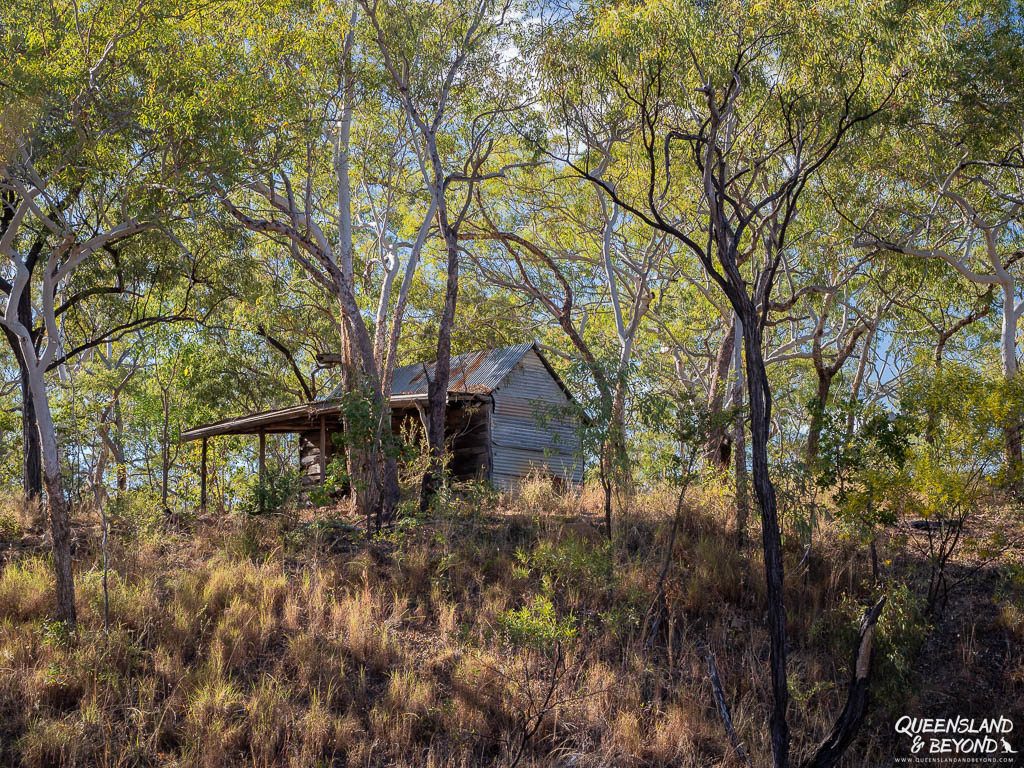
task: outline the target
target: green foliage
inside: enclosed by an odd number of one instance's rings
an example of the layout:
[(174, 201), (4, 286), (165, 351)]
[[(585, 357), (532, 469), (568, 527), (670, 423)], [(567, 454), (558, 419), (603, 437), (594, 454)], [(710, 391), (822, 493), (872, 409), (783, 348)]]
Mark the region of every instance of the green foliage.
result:
[(882, 703), (892, 706), (902, 701), (908, 688), (913, 684), (918, 656), (931, 629), (925, 614), (923, 601), (913, 593), (906, 583), (892, 583), (887, 591), (887, 602), (873, 639), (874, 649), (879, 661), (875, 679), (878, 683), (877, 694)]
[[(903, 410), (919, 421), (931, 445), (954, 466), (994, 468), (998, 464), (1006, 429), (1019, 422), (1024, 406), (1024, 382), (1020, 377), (1008, 378), (990, 369), (979, 370), (975, 366), (958, 362), (948, 362), (939, 370), (919, 366), (903, 391), (901, 402)], [(1001, 477), (1001, 481), (1007, 482), (1013, 478)]]
[(454, 515), (466, 518), (482, 514), (486, 514), (491, 510), (496, 509), (500, 498), (500, 494), (493, 484), (486, 480), (472, 480), (453, 484), (454, 499), (446, 505), (448, 510)]
[[(819, 450), (819, 461), (815, 467), (818, 484), (823, 487), (838, 487), (841, 494), (853, 477), (871, 467), (880, 465), (897, 470), (905, 464), (916, 425), (906, 415), (890, 413), (876, 406), (870, 407), (860, 402), (845, 399), (836, 406), (822, 411), (823, 426)], [(848, 431), (847, 426), (851, 418), (856, 428)]]
[(699, 401), (694, 392), (685, 390), (670, 397), (665, 395), (644, 397), (638, 415), (642, 440), (650, 457), (645, 463), (644, 474), (651, 482), (668, 483), (675, 487), (686, 487), (698, 479), (700, 472), (699, 458), (713, 429), (733, 424), (737, 409), (724, 407), (718, 414), (712, 414), (704, 403)]
[(545, 594), (539, 594), (532, 597), (519, 609), (510, 609), (502, 613), (499, 618), (499, 628), (506, 639), (513, 645), (541, 651), (549, 651), (559, 644), (566, 644), (574, 640), (578, 633), (575, 617), (571, 614), (560, 618), (550, 597)]
[(400, 461), (410, 461), (415, 455), (414, 449), (402, 439), (393, 435), (389, 425), (384, 434), (379, 436), (380, 428), (379, 412), (370, 393), (361, 389), (348, 392), (334, 392), (331, 397), (340, 406), (339, 418), (346, 428), (331, 435), (334, 448), (334, 457), (328, 462), (324, 485), (310, 490), (311, 501), (318, 506), (330, 505), (331, 501), (350, 490), (361, 490), (366, 482), (365, 476), (357, 472), (354, 478), (350, 471), (349, 456), (361, 457), (368, 450), (374, 447), (384, 456), (393, 457)]
[(1020, 382), (980, 375), (976, 370), (949, 362), (941, 370), (918, 369), (905, 386), (899, 413), (847, 401), (823, 411), (820, 454), (813, 468), (815, 482), (820, 489), (833, 489), (839, 517), (852, 533), (870, 539), (879, 527), (891, 526), (903, 515), (944, 522), (979, 505), (991, 482), (1005, 482), (1006, 465), (1001, 462), (1005, 428), (1021, 409)]
[(23, 532), (21, 524), (14, 512), (6, 509), (0, 509), (0, 541), (7, 542), (13, 541), (19, 537)]
[[(836, 502), (841, 520), (856, 534), (869, 538), (878, 527), (895, 523), (903, 498), (900, 488), (906, 490), (908, 453), (912, 447), (917, 426), (913, 419), (903, 414), (893, 414), (878, 407), (869, 407), (846, 400), (839, 407), (827, 409), (822, 415), (822, 431), (818, 457), (813, 467), (814, 481), (819, 489), (834, 489)], [(847, 426), (851, 417), (855, 426), (851, 432)]]
[(110, 533), (126, 543), (134, 539), (143, 538), (160, 532), (167, 521), (161, 507), (159, 495), (154, 489), (140, 489), (121, 493), (111, 497), (107, 504), (106, 512)]
[[(887, 601), (873, 634), (872, 643), (872, 697), (886, 710), (904, 703), (915, 683), (918, 658), (931, 627), (926, 617), (924, 600), (914, 594), (908, 584), (893, 581), (879, 588), (878, 593), (886, 595)], [(852, 655), (865, 605), (847, 594), (842, 603), (812, 628), (812, 636), (829, 646), (836, 658), (847, 659)]]
[(557, 542), (546, 540), (539, 542), (532, 550), (518, 549), (516, 555), (517, 564), (528, 572), (534, 571), (546, 582), (560, 589), (584, 585), (600, 588), (610, 586), (615, 576), (611, 543), (603, 540), (596, 544), (571, 535)]
[(613, 606), (607, 610), (600, 613), (598, 617), (601, 625), (611, 636), (617, 639), (627, 638), (639, 628), (644, 617), (644, 612), (647, 606), (643, 604), (644, 595), (639, 599), (633, 599)]
[[(63, 648), (70, 648), (73, 644), (76, 636), (75, 629), (66, 622), (54, 620), (45, 620), (42, 625), (42, 634), (44, 641), (52, 645)], [(59, 673), (59, 668), (51, 666), (50, 671)]]
[(240, 502), (239, 509), (243, 514), (250, 515), (273, 514), (283, 512), (297, 502), (302, 488), (302, 474), (296, 469), (273, 465), (267, 467), (262, 484), (259, 477), (254, 478), (251, 486)]

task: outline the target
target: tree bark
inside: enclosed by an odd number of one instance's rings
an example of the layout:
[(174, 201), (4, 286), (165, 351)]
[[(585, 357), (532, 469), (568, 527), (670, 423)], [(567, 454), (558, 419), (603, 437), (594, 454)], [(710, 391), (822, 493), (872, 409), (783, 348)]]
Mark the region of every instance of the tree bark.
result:
[(747, 466), (745, 427), (745, 417), (743, 408), (745, 383), (744, 379), (742, 355), (742, 333), (740, 320), (735, 319), (731, 335), (734, 339), (732, 356), (734, 373), (733, 390), (733, 407), (735, 411), (733, 430), (733, 457), (734, 461), (737, 544), (741, 550), (745, 545), (746, 529), (750, 511), (749, 488), (749, 478)]
[[(877, 329), (881, 319), (881, 315), (877, 313), (875, 323), (867, 333), (851, 388), (850, 398), (853, 403), (858, 403), (860, 395), (860, 390), (863, 384), (871, 354), (871, 349)], [(847, 416), (845, 434), (847, 442), (852, 436), (854, 427), (854, 413), (851, 409)]]
[(118, 492), (122, 493), (128, 490), (128, 481), (127, 465), (124, 454), (123, 439), (124, 423), (119, 394), (115, 398), (113, 408), (115, 432), (112, 441), (117, 468), (116, 475)]
[(736, 334), (734, 326), (728, 329), (719, 347), (713, 371), (707, 406), (711, 426), (706, 444), (705, 455), (708, 466), (724, 471), (729, 463), (729, 425), (721, 420), (729, 374), (733, 361)]
[(810, 420), (806, 450), (808, 463), (812, 463), (818, 458), (820, 438), (824, 422), (824, 414), (831, 388), (833, 377), (830, 371), (823, 368), (817, 368), (817, 387)]
[(43, 370), (33, 370), (32, 386), (41, 450), (43, 474), (50, 520), (55, 571), (57, 618), (74, 627), (77, 620), (74, 586), (70, 534), (69, 512), (62, 482), (57, 438), (43, 380)]
[[(1004, 377), (1009, 381), (1013, 381), (1019, 373), (1016, 355), (1016, 332), (1017, 328), (1014, 285), (1011, 281), (1002, 285), (1003, 299), (1001, 337), (1001, 356)], [(1011, 413), (1004, 429), (1004, 443), (1006, 484), (1017, 493), (1021, 493), (1022, 455), (1021, 415), (1017, 413)]]
[(42, 452), (39, 435), (39, 429), (35, 415), (35, 404), (27, 371), (19, 360), (22, 400), (23, 487), (26, 500), (33, 501), (41, 498), (43, 486), (42, 465)]
[[(816, 396), (812, 406), (806, 450), (807, 464), (813, 464), (818, 456), (820, 438), (824, 423), (824, 412), (827, 405), (833, 381), (855, 350), (857, 341), (865, 332), (869, 333), (865, 351), (870, 344), (870, 337), (880, 319), (880, 314), (873, 322), (860, 322), (850, 333), (846, 342), (838, 347), (834, 360), (829, 364), (823, 359), (822, 348), (822, 336), (824, 331), (825, 315), (823, 315), (816, 329), (812, 345), (812, 360), (817, 378)], [(864, 356), (862, 356), (853, 393), (855, 397), (863, 374)], [(830, 307), (834, 296), (830, 294), (826, 307)], [(848, 423), (848, 429), (852, 430), (852, 418)]]
[[(428, 379), (428, 432), (429, 464), (422, 481), (419, 503), (421, 511), (425, 511), (442, 484), (444, 477), (445, 431), (448, 387), (450, 378), (451, 336), (458, 296), (459, 276), (459, 257), (458, 234), (449, 222), (447, 208), (443, 200), (444, 189), (438, 189), (437, 221), (446, 245), (447, 256), (445, 300), (439, 324), (435, 363), (432, 376)], [(431, 149), (436, 175), (440, 179), (440, 162), (435, 144)]]
[(609, 427), (608, 445), (610, 452), (612, 474), (617, 480), (616, 486), (629, 497), (634, 489), (633, 474), (626, 439), (627, 433), (625, 419), (625, 402), (627, 387), (625, 370), (620, 370), (612, 400)]
[(420, 508), (423, 512), (428, 508), (431, 500), (443, 483), (445, 443), (445, 429), (448, 385), (450, 378), (451, 334), (458, 288), (458, 259), (457, 246), (449, 246), (447, 283), (445, 304), (439, 326), (436, 361), (428, 385), (428, 434), (429, 464), (422, 481), (420, 497)]
[[(23, 456), (22, 468), (23, 476), (23, 490), (27, 501), (41, 499), (43, 486), (41, 450), (28, 364), (21, 350), (19, 340), (13, 332), (5, 327), (4, 331), (18, 364), (22, 405), (21, 412)], [(17, 310), (18, 321), (27, 329), (33, 328), (31, 309), (30, 283), (25, 286), (19, 298)]]
[(767, 589), (768, 626), (770, 642), (770, 672), (773, 701), (770, 720), (772, 747), (775, 768), (787, 768), (790, 736), (786, 717), (788, 694), (786, 665), (786, 617), (784, 604), (782, 551), (775, 490), (769, 474), (768, 452), (771, 418), (771, 392), (762, 353), (762, 332), (758, 323), (756, 308), (748, 300), (742, 317), (744, 348), (746, 358), (751, 428), (753, 484), (760, 508), (762, 529), (762, 541)]

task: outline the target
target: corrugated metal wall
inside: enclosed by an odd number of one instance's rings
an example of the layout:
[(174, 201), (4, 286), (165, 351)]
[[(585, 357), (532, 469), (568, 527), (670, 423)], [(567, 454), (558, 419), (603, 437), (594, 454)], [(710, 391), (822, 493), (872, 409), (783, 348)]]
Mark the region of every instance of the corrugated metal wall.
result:
[(500, 489), (513, 490), (534, 469), (564, 479), (567, 483), (582, 484), (582, 460), (577, 454), (579, 446), (575, 423), (557, 411), (569, 404), (565, 394), (534, 350), (530, 350), (493, 392), (492, 436), (493, 450), (492, 482)]

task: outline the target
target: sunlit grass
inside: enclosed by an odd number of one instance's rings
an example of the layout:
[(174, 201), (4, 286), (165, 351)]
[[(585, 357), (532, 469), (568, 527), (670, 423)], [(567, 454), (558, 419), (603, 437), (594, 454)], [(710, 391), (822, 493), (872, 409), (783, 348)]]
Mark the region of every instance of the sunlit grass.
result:
[[(653, 628), (648, 615), (666, 553), (675, 498), (666, 491), (637, 499), (609, 545), (601, 533), (601, 498), (589, 491), (564, 500), (539, 487), (508, 503), (462, 502), (430, 518), (401, 526), (375, 540), (326, 545), (301, 521), (229, 520), (191, 530), (143, 531), (114, 553), (109, 580), (111, 631), (103, 629), (103, 593), (95, 542), (87, 539), (78, 557), (79, 631), (73, 635), (52, 623), (52, 579), (45, 554), (25, 550), (0, 570), (0, 763), (25, 765), (292, 766), (332, 765), (447, 766), (505, 765), (520, 747), (526, 723), (538, 718), (519, 765), (655, 765), (730, 764), (732, 752), (710, 696), (703, 650), (710, 643), (729, 694), (734, 720), (755, 765), (768, 760), (763, 571), (756, 545), (738, 550), (727, 498), (697, 488), (684, 511), (664, 583), (666, 612)], [(794, 734), (822, 735), (839, 701), (851, 605), (868, 594), (869, 567), (854, 543), (823, 534), (811, 569), (796, 569), (803, 551), (788, 545), (787, 598), (790, 612)], [(1001, 610), (1006, 634), (1021, 637), (1019, 595)]]

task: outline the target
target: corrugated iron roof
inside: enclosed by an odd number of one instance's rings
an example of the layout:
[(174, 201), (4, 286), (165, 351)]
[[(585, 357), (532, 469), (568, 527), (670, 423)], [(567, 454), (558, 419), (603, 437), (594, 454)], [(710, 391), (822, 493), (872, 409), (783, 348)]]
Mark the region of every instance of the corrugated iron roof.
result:
[[(490, 394), (534, 346), (534, 341), (508, 347), (468, 353), (452, 357), (450, 367), (449, 392)], [(392, 395), (427, 394), (428, 376), (432, 378), (435, 363), (415, 363), (395, 370), (392, 388)]]
[[(315, 425), (320, 416), (336, 416), (339, 409), (336, 399), (340, 396), (340, 385), (324, 399), (309, 403), (228, 419), (194, 428), (182, 434), (182, 440), (192, 440), (216, 434), (246, 434), (267, 431), (297, 432)], [(451, 359), (449, 393), (490, 395), (531, 349), (537, 349), (536, 341), (508, 347), (474, 352), (456, 356)], [(391, 398), (423, 396), (427, 395), (427, 379), (424, 370), (433, 376), (434, 362), (425, 364), (419, 363), (400, 367), (395, 372)], [(537, 355), (552, 377), (570, 400), (575, 401), (573, 396), (538, 348)], [(584, 420), (590, 421), (584, 413)]]

